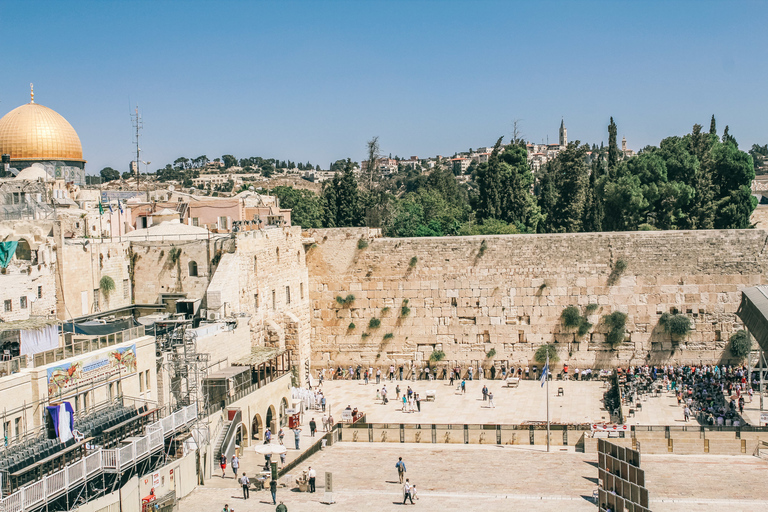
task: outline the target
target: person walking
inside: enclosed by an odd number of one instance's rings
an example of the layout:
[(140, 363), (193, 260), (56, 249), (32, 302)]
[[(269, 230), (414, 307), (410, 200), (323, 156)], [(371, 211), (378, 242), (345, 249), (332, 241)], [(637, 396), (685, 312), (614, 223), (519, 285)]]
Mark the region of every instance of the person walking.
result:
[(301, 428), (297, 426), (293, 431), (294, 432), (295, 440), (295, 449), (298, 450), (301, 448), (299, 446), (300, 442), (300, 438)]
[(312, 418), (309, 424), (311, 433), (311, 437), (315, 437), (315, 434), (317, 429), (317, 425), (314, 418)]
[(419, 393), (415, 394), (415, 400), (418, 412), (422, 411), (421, 410), (421, 399)]
[(308, 471), (309, 487), (309, 492), (313, 494), (316, 490), (316, 471), (310, 467), (309, 467)]
[(454, 370), (451, 370), (449, 377), (449, 385), (451, 386), (454, 384), (455, 376)]
[(233, 454), (231, 461), (231, 466), (234, 474), (234, 478), (236, 479), (238, 474), (239, 464), (239, 459), (236, 454)]
[(249, 486), (250, 482), (245, 472), (241, 476), (240, 480), (240, 484), (242, 485), (243, 492), (243, 496), (245, 500), (249, 499)]
[(396, 466), (400, 483), (403, 483), (404, 475), (406, 471), (406, 467), (403, 461), (402, 462), (402, 457), (399, 457)]
[(325, 412), (326, 408), (326, 398), (323, 396), (321, 399), (321, 404), (322, 412)]
[(270, 490), (273, 501), (273, 505), (276, 504), (277, 483), (276, 479), (271, 479), (270, 484)]
[(488, 397), (489, 403), (489, 407), (491, 408), (495, 408), (495, 405), (493, 401), (493, 393), (491, 392), (489, 392)]
[(278, 440), (280, 445), (283, 445), (283, 442), (285, 434), (282, 428), (281, 427), (278, 433)]
[(287, 506), (281, 501), (280, 504), (278, 504), (276, 508), (276, 512), (288, 512)]
[(405, 483), (403, 488), (404, 498), (403, 504), (406, 505), (406, 501), (410, 499), (411, 504), (414, 504), (413, 499), (411, 493), (411, 487), (408, 479), (406, 479)]
[(270, 429), (268, 426), (265, 431), (265, 439), (264, 444), (268, 444), (271, 442), (272, 434)]
[(401, 390), (399, 384), (397, 384), (396, 387), (396, 400), (400, 401), (400, 394)]
[(462, 394), (465, 394), (466, 392), (466, 382), (463, 378), (460, 385)]
[(488, 396), (488, 390), (487, 386), (484, 385), (482, 389), (483, 402), (484, 401), (486, 401)]
[(381, 379), (381, 369), (379, 368), (377, 368), (376, 373), (376, 383), (379, 384)]
[(407, 407), (407, 396), (408, 395), (404, 394), (402, 396), (402, 403), (403, 403), (402, 407), (402, 411), (405, 412)]
[(226, 474), (227, 458), (226, 456), (223, 452), (220, 457), (220, 465), (222, 472), (222, 478), (226, 478)]

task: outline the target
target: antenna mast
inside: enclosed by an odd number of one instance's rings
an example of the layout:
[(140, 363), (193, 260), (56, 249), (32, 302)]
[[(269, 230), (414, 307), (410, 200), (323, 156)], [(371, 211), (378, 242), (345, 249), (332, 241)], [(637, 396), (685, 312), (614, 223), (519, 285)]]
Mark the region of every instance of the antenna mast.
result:
[[(140, 131), (143, 127), (143, 121), (139, 113), (138, 106), (137, 104), (134, 112), (131, 116), (132, 120), (132, 125), (135, 130), (135, 139), (134, 141), (136, 149), (135, 171), (137, 191), (139, 190), (140, 172), (140, 154), (141, 150), (139, 145)], [(148, 191), (146, 196), (149, 196)], [(149, 197), (146, 198), (149, 202)]]

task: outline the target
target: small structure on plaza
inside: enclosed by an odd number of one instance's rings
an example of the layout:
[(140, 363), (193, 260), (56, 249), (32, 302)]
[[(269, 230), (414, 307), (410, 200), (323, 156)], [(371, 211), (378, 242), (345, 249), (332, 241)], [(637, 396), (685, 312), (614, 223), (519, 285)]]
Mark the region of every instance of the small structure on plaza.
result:
[(630, 448), (626, 448), (610, 442), (604, 439), (598, 439), (598, 491), (597, 495), (599, 510), (605, 510), (635, 512), (650, 512), (649, 505), (649, 494), (645, 484), (645, 473), (640, 467), (640, 452)]

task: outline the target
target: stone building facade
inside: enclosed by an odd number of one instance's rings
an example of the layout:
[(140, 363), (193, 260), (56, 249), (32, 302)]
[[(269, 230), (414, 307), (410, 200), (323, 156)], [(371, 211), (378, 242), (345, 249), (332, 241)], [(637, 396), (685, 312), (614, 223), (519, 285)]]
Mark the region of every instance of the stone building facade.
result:
[[(317, 244), (308, 253), (313, 330), (312, 344), (314, 365), (354, 365), (424, 364), (434, 349), (445, 352), (444, 364), (476, 365), (531, 364), (535, 350), (544, 343), (555, 343), (562, 361), (595, 367), (648, 363), (716, 361), (730, 358), (725, 348), (730, 335), (742, 326), (735, 315), (743, 287), (766, 283), (766, 248), (768, 233), (760, 230), (638, 232), (397, 239), (380, 238), (375, 231), (364, 228), (309, 230), (304, 234)], [(604, 316), (616, 310), (627, 314), (626, 339), (614, 351), (607, 343)], [(692, 321), (692, 330), (683, 340), (673, 340), (658, 323), (664, 312), (684, 314)], [(594, 326), (583, 337), (562, 325), (561, 312), (569, 305), (577, 306)]]

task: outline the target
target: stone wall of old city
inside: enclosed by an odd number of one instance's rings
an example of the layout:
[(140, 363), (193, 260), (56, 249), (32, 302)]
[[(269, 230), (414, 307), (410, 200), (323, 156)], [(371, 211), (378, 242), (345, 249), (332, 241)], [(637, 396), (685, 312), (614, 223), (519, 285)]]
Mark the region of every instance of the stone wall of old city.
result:
[[(766, 248), (768, 233), (761, 230), (600, 233), (395, 239), (378, 237), (376, 231), (365, 228), (306, 230), (304, 235), (315, 242), (307, 256), (312, 307), (312, 349), (314, 365), (354, 365), (424, 364), (434, 349), (445, 352), (444, 363), (470, 365), (532, 364), (533, 353), (541, 344), (556, 342), (561, 359), (575, 365), (600, 367), (644, 363), (718, 361), (729, 356), (726, 346), (730, 335), (741, 326), (735, 315), (743, 287), (766, 283)], [(605, 341), (607, 329), (603, 317), (616, 310), (628, 314), (626, 340), (614, 351)], [(692, 319), (692, 330), (683, 340), (673, 341), (658, 322), (664, 312), (678, 312)], [(576, 305), (584, 315), (591, 303), (588, 319), (594, 325), (584, 337), (562, 326), (561, 313), (566, 306)], [(343, 305), (337, 301), (351, 295), (355, 299)], [(380, 320), (379, 328), (369, 327), (372, 319)], [(369, 245), (361, 249), (357, 242), (362, 239)], [(404, 303), (410, 310), (406, 316), (401, 312)]]

